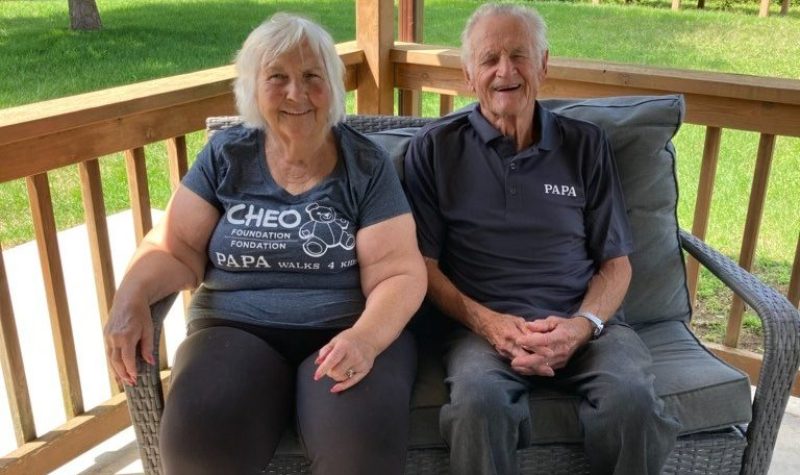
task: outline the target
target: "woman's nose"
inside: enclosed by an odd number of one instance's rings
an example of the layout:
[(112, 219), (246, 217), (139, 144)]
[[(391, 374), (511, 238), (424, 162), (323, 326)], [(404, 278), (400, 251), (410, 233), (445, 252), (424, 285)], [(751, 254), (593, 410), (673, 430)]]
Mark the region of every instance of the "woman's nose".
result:
[(287, 86), (287, 97), (291, 99), (298, 99), (302, 98), (305, 93), (305, 86), (301, 80), (292, 79)]

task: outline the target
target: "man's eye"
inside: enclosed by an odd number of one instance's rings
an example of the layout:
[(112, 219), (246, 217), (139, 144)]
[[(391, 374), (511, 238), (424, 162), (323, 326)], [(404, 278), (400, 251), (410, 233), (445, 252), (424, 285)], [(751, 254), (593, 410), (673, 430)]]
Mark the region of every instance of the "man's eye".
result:
[(286, 79), (286, 75), (278, 73), (276, 73), (268, 76), (268, 80), (273, 81), (281, 81)]

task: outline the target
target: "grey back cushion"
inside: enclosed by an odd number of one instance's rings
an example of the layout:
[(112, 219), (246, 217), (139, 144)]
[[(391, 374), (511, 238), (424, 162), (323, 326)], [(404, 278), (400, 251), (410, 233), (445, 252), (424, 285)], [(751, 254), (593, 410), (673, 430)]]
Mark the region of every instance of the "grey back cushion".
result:
[[(671, 140), (678, 130), (683, 119), (685, 108), (682, 95), (597, 98), (581, 100), (542, 100), (543, 105), (564, 116), (591, 122), (603, 128), (608, 134), (615, 157), (622, 185), (634, 238), (635, 251), (630, 255), (633, 272), (633, 278), (623, 306), (626, 321), (634, 326), (649, 322), (677, 320), (688, 321), (691, 316), (683, 257), (680, 248), (676, 210), (678, 192), (675, 171), (675, 149)], [(402, 176), (402, 160), (409, 141), (416, 129), (396, 129), (367, 135), (387, 150)]]

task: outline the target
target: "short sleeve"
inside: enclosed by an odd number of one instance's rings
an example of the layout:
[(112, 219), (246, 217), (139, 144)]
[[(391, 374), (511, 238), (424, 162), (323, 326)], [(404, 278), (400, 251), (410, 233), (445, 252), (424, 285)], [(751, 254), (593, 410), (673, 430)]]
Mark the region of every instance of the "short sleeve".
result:
[(434, 159), (429, 137), (424, 133), (425, 129), (421, 130), (411, 141), (404, 160), (404, 183), (414, 217), (416, 222), (419, 246), (422, 254), (427, 257), (439, 260), (446, 233), (446, 229), (439, 206), (436, 183), (435, 169), (433, 165)]
[(626, 206), (612, 150), (606, 134), (602, 133), (595, 163), (587, 186), (586, 229), (589, 251), (592, 258), (599, 262), (630, 254), (633, 250), (632, 234), (628, 220)]
[(365, 193), (360, 202), (359, 211), (359, 227), (364, 228), (370, 225), (410, 212), (410, 208), (396, 172), (388, 156), (381, 150), (376, 156), (376, 164)]
[(210, 141), (199, 153), (194, 163), (182, 180), (182, 184), (208, 202), (221, 212), (223, 211), (221, 202), (217, 194), (221, 175), (212, 144)]

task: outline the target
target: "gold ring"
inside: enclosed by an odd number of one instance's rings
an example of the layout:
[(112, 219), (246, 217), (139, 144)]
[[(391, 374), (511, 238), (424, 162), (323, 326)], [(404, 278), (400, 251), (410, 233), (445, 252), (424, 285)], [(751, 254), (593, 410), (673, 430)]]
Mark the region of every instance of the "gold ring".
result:
[(346, 375), (347, 379), (351, 379), (355, 374), (356, 373), (354, 369), (352, 368), (350, 368), (345, 371), (345, 377)]

